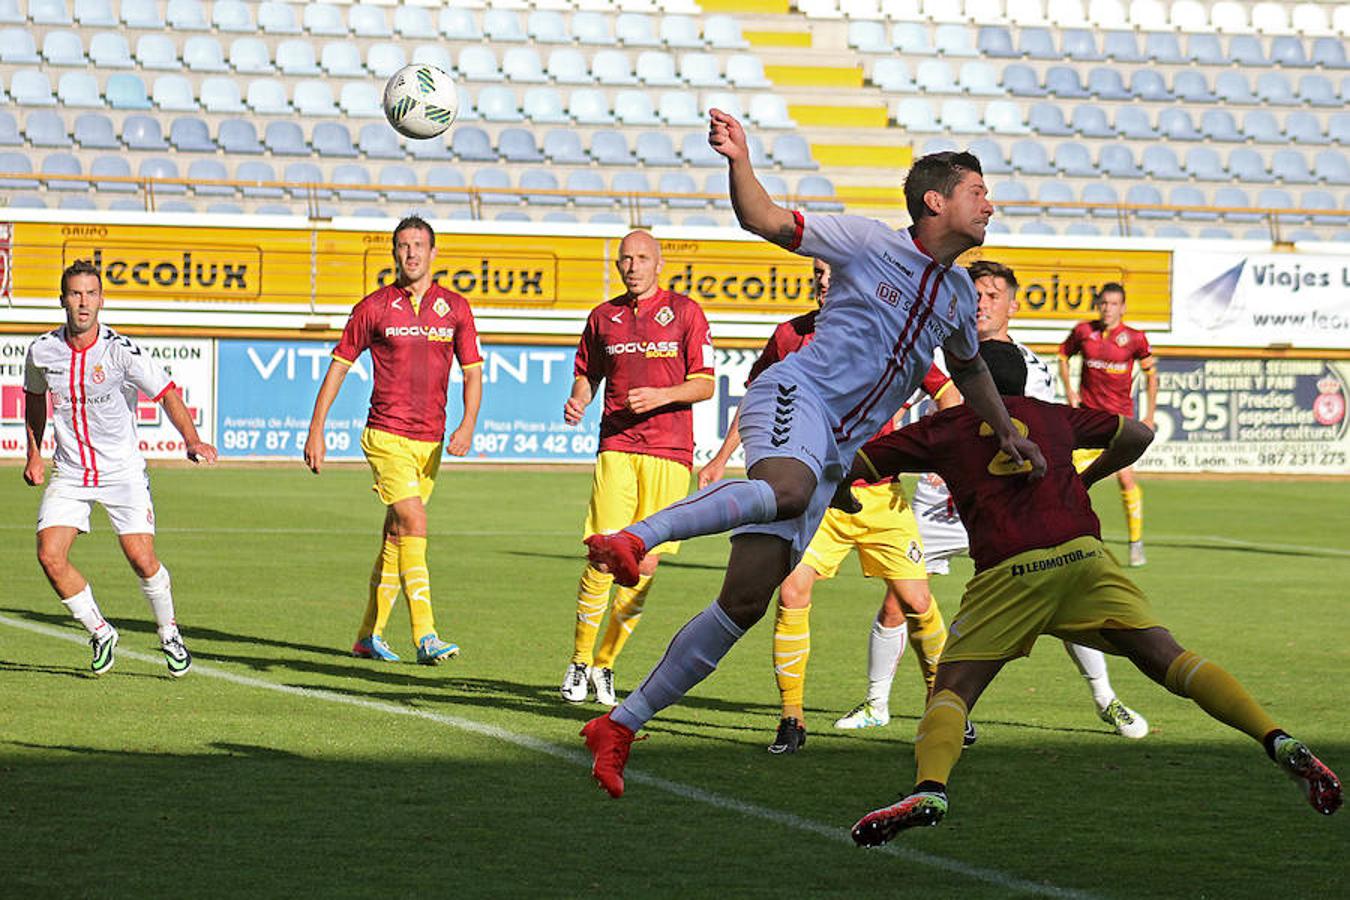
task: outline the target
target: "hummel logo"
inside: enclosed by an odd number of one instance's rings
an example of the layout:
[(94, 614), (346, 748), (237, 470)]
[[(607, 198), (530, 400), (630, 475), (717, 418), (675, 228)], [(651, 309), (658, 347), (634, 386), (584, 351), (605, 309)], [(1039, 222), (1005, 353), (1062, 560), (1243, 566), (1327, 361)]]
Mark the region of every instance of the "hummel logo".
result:
[(622, 313), (621, 311), (612, 315), (611, 318), (612, 322), (621, 323), (622, 319)]
[(401, 298), (396, 298), (391, 301), (391, 308), (401, 310), (402, 308), (400, 304), (401, 302)]

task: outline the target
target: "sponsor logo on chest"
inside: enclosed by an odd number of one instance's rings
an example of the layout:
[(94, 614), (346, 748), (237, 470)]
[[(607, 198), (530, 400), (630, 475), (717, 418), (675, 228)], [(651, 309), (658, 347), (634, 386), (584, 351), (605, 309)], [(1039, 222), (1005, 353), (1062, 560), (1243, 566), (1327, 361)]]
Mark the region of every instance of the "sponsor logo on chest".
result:
[(387, 326), (384, 330), (384, 337), (389, 338), (396, 338), (421, 337), (432, 342), (448, 343), (453, 341), (455, 330), (452, 326), (406, 325), (402, 326)]
[(611, 343), (605, 346), (606, 353), (611, 356), (631, 354), (640, 354), (647, 358), (674, 358), (680, 356), (680, 342), (675, 340), (652, 341), (647, 339), (631, 341)]

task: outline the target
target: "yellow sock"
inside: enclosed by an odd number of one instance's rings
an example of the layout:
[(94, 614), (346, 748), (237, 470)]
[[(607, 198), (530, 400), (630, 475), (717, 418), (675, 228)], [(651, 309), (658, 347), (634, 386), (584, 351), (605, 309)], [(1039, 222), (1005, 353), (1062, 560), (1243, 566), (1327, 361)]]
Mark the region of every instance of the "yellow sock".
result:
[(365, 639), (374, 634), (382, 635), (396, 601), (400, 589), (399, 566), (399, 544), (397, 538), (384, 540), (372, 572), (367, 606), (357, 639)]
[(400, 538), (399, 571), (410, 613), (412, 636), (415, 643), (424, 636), (436, 631), (432, 609), (429, 573), (426, 556), (427, 538), (404, 536)]
[(1129, 540), (1133, 542), (1142, 540), (1143, 523), (1142, 504), (1142, 489), (1138, 485), (1129, 489), (1121, 489), (1121, 497), (1126, 519)]
[(651, 583), (651, 576), (641, 576), (634, 587), (620, 587), (616, 590), (605, 633), (594, 659), (594, 666), (613, 669), (615, 661), (640, 620)]
[(585, 569), (578, 585), (575, 629), (573, 663), (580, 663), (588, 666), (592, 664), (594, 643), (600, 623), (609, 604), (609, 594), (613, 579), (612, 574), (604, 573), (588, 565)]
[(809, 606), (793, 610), (778, 606), (773, 637), (773, 658), (775, 675), (782, 705), (782, 716), (803, 719), (804, 683), (810, 653)]
[(922, 613), (905, 612), (908, 635), (911, 645), (915, 648), (915, 652), (927, 689), (931, 692), (936, 676), (937, 667), (948, 636), (948, 632), (936, 599), (932, 598), (928, 609)]
[(966, 718), (968, 713), (967, 706), (959, 696), (950, 690), (942, 690), (931, 698), (917, 730), (914, 747), (917, 766), (916, 784), (931, 780), (946, 785), (952, 771), (962, 752)]
[(1189, 651), (1185, 651), (1169, 666), (1164, 683), (1168, 690), (1180, 696), (1190, 698), (1208, 714), (1219, 721), (1247, 734), (1259, 742), (1278, 726), (1257, 702), (1230, 673), (1212, 662)]

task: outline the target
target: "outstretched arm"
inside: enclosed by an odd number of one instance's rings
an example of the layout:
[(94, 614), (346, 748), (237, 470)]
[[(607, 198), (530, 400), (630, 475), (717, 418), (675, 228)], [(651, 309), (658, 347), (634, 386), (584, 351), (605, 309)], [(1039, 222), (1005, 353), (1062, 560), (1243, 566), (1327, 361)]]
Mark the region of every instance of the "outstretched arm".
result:
[(791, 211), (774, 203), (754, 173), (750, 158), (748, 143), (743, 127), (735, 118), (717, 109), (711, 109), (709, 142), (715, 151), (727, 158), (729, 163), (729, 190), (731, 203), (742, 228), (780, 246), (791, 249), (797, 240), (796, 219)]
[(317, 396), (304, 449), (304, 463), (317, 475), (321, 470), (326, 452), (324, 437), (324, 427), (327, 415), (338, 394), (350, 366), (334, 359), (330, 364)]
[(1000, 443), (1000, 449), (1009, 456), (1014, 465), (1031, 463), (1030, 477), (1038, 478), (1044, 475), (1046, 468), (1044, 457), (1035, 442), (1022, 435), (1015, 429), (983, 359), (978, 355), (964, 361), (948, 353), (947, 360), (951, 375), (962, 395), (965, 403), (991, 427)]
[(187, 458), (195, 463), (206, 462), (212, 464), (217, 460), (217, 451), (215, 447), (201, 440), (190, 413), (177, 390), (171, 389), (166, 391), (160, 401), (170, 421), (185, 441)]

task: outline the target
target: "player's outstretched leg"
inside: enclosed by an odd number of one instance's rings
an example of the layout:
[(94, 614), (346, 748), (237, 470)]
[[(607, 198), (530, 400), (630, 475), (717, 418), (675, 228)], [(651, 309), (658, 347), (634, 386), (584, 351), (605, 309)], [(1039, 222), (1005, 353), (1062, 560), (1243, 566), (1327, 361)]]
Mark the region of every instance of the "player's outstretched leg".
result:
[(920, 791), (901, 798), (897, 803), (870, 812), (856, 822), (850, 831), (856, 845), (867, 847), (883, 845), (902, 831), (915, 827), (929, 827), (938, 825), (948, 810), (947, 795), (942, 791)]
[(1269, 741), (1270, 753), (1277, 765), (1299, 784), (1300, 790), (1315, 810), (1325, 815), (1332, 815), (1342, 804), (1342, 786), (1335, 773), (1315, 756), (1305, 744), (1281, 732)]

